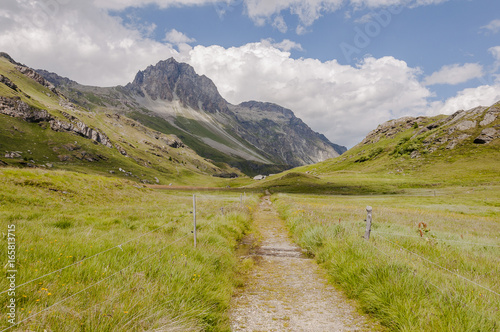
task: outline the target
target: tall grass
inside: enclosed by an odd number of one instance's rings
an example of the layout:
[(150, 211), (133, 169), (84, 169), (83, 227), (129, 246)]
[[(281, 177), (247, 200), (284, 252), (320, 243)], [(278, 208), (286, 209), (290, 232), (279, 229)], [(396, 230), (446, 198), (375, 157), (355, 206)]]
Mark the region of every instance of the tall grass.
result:
[[(287, 195), (282, 194), (275, 196), (275, 203), (282, 217), (286, 220), (291, 232), (301, 246), (308, 249), (327, 270), (332, 282), (340, 286), (348, 296), (359, 301), (364, 311), (371, 314), (392, 331), (500, 331), (500, 223), (498, 217), (498, 208), (477, 201), (469, 203), (469, 210), (464, 207), (469, 202), (454, 189), (448, 199), (429, 197), (339, 197)], [(371, 239), (367, 242), (363, 238), (367, 205), (374, 205), (374, 221)], [(422, 204), (431, 199), (437, 204)], [(489, 192), (494, 196), (499, 193)]]
[[(245, 207), (239, 205), (239, 194), (205, 193), (197, 196), (198, 238), (197, 249), (193, 247), (192, 220), (192, 193), (154, 191), (123, 180), (65, 172), (51, 172), (35, 170), (1, 169), (0, 174), (0, 225), (2, 232), (6, 234), (8, 225), (16, 224), (17, 284), (16, 295), (17, 313), (16, 322), (22, 322), (11, 330), (94, 331), (154, 330), (159, 331), (230, 331), (226, 313), (236, 280), (236, 262), (234, 252), (237, 242), (249, 227), (251, 216), (248, 209), (257, 203), (255, 196), (246, 196)], [(5, 292), (0, 295), (0, 303), (4, 309), (11, 297)], [(0, 330), (10, 327), (3, 309)], [(7, 278), (0, 278), (0, 292), (8, 288)], [(7, 240), (3, 235), (0, 246), (7, 249)]]

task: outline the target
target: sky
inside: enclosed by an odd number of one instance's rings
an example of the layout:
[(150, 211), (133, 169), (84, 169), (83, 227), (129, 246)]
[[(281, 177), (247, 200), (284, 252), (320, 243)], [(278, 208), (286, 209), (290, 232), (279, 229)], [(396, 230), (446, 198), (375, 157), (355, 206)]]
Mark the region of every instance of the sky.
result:
[(428, 116), (447, 114), (481, 105), (488, 106), (500, 100), (500, 0), (185, 0), (2, 0), (0, 7), (0, 50), (9, 54), (17, 61), (37, 69), (45, 69), (87, 85), (104, 86), (124, 85), (132, 81), (138, 71), (171, 57), (193, 66), (198, 74), (207, 76), (212, 79), (225, 99), (234, 104), (252, 100), (276, 103), (290, 109), (314, 130), (323, 134), (333, 142), (350, 147), (356, 145), (372, 130), (385, 121), (406, 116)]

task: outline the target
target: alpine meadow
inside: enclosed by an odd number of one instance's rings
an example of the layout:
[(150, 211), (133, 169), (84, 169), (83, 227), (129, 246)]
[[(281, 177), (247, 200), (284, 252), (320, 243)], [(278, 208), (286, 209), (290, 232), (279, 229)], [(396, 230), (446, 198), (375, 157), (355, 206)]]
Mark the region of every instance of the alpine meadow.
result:
[(0, 331), (214, 331), (359, 331), (500, 332), (500, 44), (500, 4), (494, 0), (295, 1), (143, 0), (87, 2), (35, 0), (0, 4), (0, 249), (3, 273), (0, 279)]

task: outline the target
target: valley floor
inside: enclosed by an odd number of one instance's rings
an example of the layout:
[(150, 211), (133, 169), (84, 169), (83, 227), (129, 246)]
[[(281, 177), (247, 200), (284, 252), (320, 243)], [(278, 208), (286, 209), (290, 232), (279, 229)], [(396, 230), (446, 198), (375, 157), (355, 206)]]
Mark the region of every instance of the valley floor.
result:
[(233, 331), (372, 331), (380, 329), (367, 318), (359, 314), (351, 303), (344, 295), (328, 283), (326, 274), (313, 260), (306, 257), (300, 248), (293, 244), (288, 236), (288, 232), (271, 203), (267, 195), (262, 200), (257, 210), (254, 214), (254, 225), (259, 243), (249, 250), (242, 259), (253, 260), (256, 264), (249, 274), (245, 286), (233, 299), (231, 315), (231, 326)]

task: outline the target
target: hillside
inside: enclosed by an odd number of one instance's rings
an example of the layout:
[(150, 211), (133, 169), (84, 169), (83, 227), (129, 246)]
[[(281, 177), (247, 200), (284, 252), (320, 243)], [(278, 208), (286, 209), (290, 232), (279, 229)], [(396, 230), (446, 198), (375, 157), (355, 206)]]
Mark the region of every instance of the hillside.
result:
[(95, 112), (74, 104), (56, 87), (30, 68), (18, 64), (7, 56), (0, 56), (0, 152), (0, 165), (72, 170), (87, 173), (105, 174), (128, 178), (145, 183), (169, 184), (196, 183), (217, 183), (216, 176), (224, 177), (235, 176), (242, 173), (224, 164), (216, 165), (198, 155), (174, 135), (168, 135), (142, 125), (134, 120), (111, 111)]
[(315, 132), (294, 115), (292, 111), (270, 103), (248, 102), (237, 105), (230, 104), (221, 96), (213, 82), (205, 76), (198, 76), (191, 66), (178, 62), (171, 58), (139, 71), (132, 82), (124, 86), (105, 88), (83, 86), (66, 78), (41, 70), (37, 71), (51, 82), (74, 102), (82, 107), (98, 112), (110, 111), (130, 117), (153, 129), (168, 134), (175, 134), (186, 144), (202, 156), (218, 163), (227, 163), (240, 169), (250, 175), (261, 173), (275, 173), (290, 168), (319, 162), (339, 155), (347, 150), (343, 147), (332, 143), (322, 135)]
[(408, 188), (438, 188), (446, 184), (471, 186), (485, 184), (500, 184), (500, 102), (488, 107), (479, 107), (468, 110), (461, 110), (449, 116), (425, 117), (407, 117), (386, 122), (368, 134), (364, 140), (343, 155), (314, 165), (297, 168), (284, 174), (272, 177), (256, 185), (278, 191), (316, 192), (348, 194), (359, 193), (393, 193), (400, 192)]

